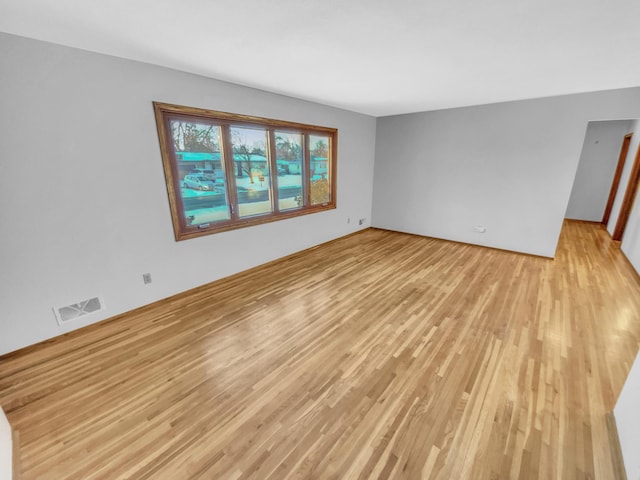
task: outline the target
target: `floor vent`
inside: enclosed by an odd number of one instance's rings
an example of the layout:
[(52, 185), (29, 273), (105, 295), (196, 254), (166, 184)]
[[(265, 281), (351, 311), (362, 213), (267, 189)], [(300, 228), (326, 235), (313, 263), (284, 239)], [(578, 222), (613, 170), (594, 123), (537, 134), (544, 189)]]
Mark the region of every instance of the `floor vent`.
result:
[(101, 297), (93, 297), (93, 298), (69, 305), (61, 307), (53, 308), (58, 324), (61, 325), (70, 321), (99, 311), (104, 309), (104, 302)]

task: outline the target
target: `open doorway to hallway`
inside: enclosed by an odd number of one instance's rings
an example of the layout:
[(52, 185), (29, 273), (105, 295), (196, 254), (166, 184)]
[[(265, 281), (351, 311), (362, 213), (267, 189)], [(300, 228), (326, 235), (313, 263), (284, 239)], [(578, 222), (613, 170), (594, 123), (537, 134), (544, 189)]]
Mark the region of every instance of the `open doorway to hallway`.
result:
[(640, 119), (626, 119), (622, 120), (592, 121), (587, 126), (582, 151), (565, 217), (571, 219), (590, 221), (605, 224), (610, 235), (616, 240), (621, 240), (627, 223), (630, 217), (640, 178), (640, 160), (633, 162), (639, 156), (635, 154), (640, 147)]
[(620, 181), (625, 164), (631, 140), (633, 133), (629, 133), (624, 136), (615, 173), (611, 187), (609, 196), (602, 221), (603, 224), (607, 225), (609, 221), (612, 208), (617, 194)]
[[(620, 208), (614, 231), (612, 236), (614, 240), (622, 240), (629, 220), (630, 214), (633, 208), (637, 198), (638, 191), (640, 180), (640, 145), (639, 145), (636, 152), (635, 158), (631, 166), (626, 189), (620, 205)], [(624, 166), (627, 167), (630, 162), (630, 156), (628, 155)]]

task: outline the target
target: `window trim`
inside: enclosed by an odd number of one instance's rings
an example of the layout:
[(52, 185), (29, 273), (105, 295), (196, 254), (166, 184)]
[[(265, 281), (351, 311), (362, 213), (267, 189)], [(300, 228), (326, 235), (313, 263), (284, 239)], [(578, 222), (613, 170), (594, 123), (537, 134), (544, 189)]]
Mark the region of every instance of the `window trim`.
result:
[[(337, 154), (338, 130), (334, 128), (266, 118), (170, 104), (154, 101), (153, 103), (174, 232), (176, 241), (267, 223), (330, 210), (337, 208)], [(188, 226), (179, 182), (180, 178), (178, 164), (174, 149), (170, 121), (176, 118), (185, 120), (214, 122), (221, 127), (220, 143), (221, 157), (225, 179), (225, 187), (231, 214), (230, 219), (209, 224)], [(231, 137), (230, 139), (230, 126), (241, 127), (254, 127), (258, 126), (267, 130), (267, 143), (265, 151), (269, 168), (269, 189), (272, 211), (268, 213), (245, 217), (239, 217)], [(275, 130), (289, 132), (303, 135), (302, 178), (302, 193), (304, 201), (302, 207), (290, 210), (280, 211), (279, 206), (277, 164), (275, 138)], [(330, 200), (323, 204), (311, 205), (310, 147), (309, 136), (314, 134), (329, 137), (328, 153), (330, 157), (327, 167), (328, 171)]]

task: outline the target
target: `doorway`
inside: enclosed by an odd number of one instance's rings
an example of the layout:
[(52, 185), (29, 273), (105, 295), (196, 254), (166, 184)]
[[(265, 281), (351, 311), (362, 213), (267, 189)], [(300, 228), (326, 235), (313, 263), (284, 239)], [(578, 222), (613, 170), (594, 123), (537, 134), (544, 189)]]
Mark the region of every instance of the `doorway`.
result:
[(631, 211), (638, 192), (638, 188), (640, 180), (640, 145), (637, 151), (627, 187), (622, 203), (613, 235), (613, 239), (618, 241), (622, 239), (628, 221), (629, 215)]
[(607, 225), (609, 221), (611, 212), (618, 189), (625, 162), (628, 152), (630, 143), (633, 133), (630, 133), (624, 136), (622, 146), (620, 151), (619, 158), (610, 191), (602, 221), (603, 224)]

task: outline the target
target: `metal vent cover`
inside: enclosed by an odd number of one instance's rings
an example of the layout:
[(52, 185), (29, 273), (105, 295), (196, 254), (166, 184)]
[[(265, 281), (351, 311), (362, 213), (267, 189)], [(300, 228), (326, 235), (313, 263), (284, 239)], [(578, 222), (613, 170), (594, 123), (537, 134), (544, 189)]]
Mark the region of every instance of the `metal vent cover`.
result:
[(105, 308), (103, 299), (99, 296), (97, 296), (77, 303), (55, 308), (53, 310), (58, 324), (61, 325), (70, 321), (99, 311)]

